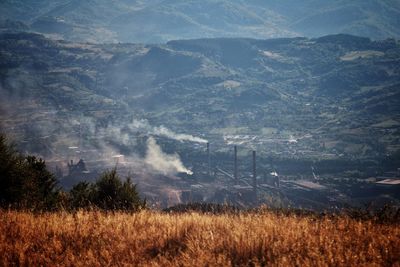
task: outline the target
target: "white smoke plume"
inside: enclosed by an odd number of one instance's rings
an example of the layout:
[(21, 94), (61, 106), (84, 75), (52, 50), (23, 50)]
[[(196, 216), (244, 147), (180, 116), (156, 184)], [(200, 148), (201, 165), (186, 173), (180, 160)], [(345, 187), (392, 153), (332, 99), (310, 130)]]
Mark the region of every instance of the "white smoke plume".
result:
[(187, 134), (179, 134), (175, 133), (169, 129), (163, 126), (159, 126), (161, 127), (155, 127), (154, 129), (154, 133), (159, 135), (163, 136), (180, 141), (188, 141), (200, 143), (207, 143), (207, 140), (203, 139), (204, 138), (197, 137)]
[(150, 137), (147, 141), (147, 150), (146, 155), (144, 160), (146, 164), (150, 166), (154, 170), (165, 175), (171, 174), (175, 174), (180, 172), (185, 173), (191, 175), (194, 173), (185, 167), (181, 161), (179, 155), (175, 154), (170, 155), (163, 152), (160, 146), (158, 145), (153, 137)]
[(130, 124), (131, 128), (140, 129), (144, 130), (148, 133), (166, 137), (172, 139), (179, 141), (187, 141), (199, 143), (207, 143), (208, 141), (202, 138), (187, 134), (182, 134), (176, 133), (162, 125), (158, 127), (151, 126), (146, 120), (135, 120)]

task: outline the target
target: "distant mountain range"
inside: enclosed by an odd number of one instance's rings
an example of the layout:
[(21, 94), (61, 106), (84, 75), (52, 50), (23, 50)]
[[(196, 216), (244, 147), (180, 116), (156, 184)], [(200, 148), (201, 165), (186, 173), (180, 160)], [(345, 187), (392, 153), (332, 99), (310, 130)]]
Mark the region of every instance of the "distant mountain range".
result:
[(124, 42), (147, 43), (162, 43), (170, 40), (181, 39), (227, 37), (269, 38), (302, 36), (313, 37), (331, 34), (344, 33), (367, 37), (375, 39), (396, 38), (400, 37), (400, 0), (358, 0), (348, 1), (344, 0), (330, 1), (323, 0), (285, 1), (272, 0), (268, 1), (256, 0), (146, 0), (117, 0), (113, 1), (103, 0), (35, 0), (3, 0), (0, 4), (0, 13), (3, 20), (0, 24), (0, 28), (19, 30), (25, 28), (57, 38), (82, 42)]
[(96, 44), (55, 41), (33, 33), (5, 33), (0, 35), (0, 42), (1, 120), (3, 130), (12, 134), (19, 140), (25, 140), (24, 150), (52, 154), (74, 144), (67, 135), (76, 135), (83, 120), (88, 120), (86, 142), (94, 144), (101, 134), (115, 126), (119, 129), (117, 135), (113, 129), (108, 142), (128, 154), (129, 150), (126, 141), (116, 142), (116, 136), (131, 136), (130, 140), (136, 140), (128, 126), (132, 121), (145, 119), (148, 124), (155, 126), (163, 125), (179, 133), (187, 133), (220, 143), (229, 144), (235, 143), (257, 148), (260, 153), (289, 158), (359, 158), (380, 157), (400, 152), (400, 43), (394, 40), (372, 41), (367, 38), (341, 34), (315, 38), (285, 38), (264, 40), (241, 38), (220, 38), (171, 41), (160, 45), (128, 44)]

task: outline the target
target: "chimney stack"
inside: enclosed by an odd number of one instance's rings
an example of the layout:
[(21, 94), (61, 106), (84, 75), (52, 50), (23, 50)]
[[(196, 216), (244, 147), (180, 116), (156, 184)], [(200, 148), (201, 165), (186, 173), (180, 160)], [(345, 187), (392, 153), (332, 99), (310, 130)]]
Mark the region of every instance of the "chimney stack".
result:
[(211, 176), (211, 166), (210, 151), (210, 145), (208, 141), (207, 143), (207, 159), (208, 163), (206, 164), (208, 164), (207, 169), (208, 167), (207, 172), (208, 176)]
[(277, 187), (280, 188), (280, 178), (278, 174), (277, 179)]
[(253, 158), (253, 186), (255, 198), (257, 199), (257, 183), (256, 176), (257, 178), (256, 169), (256, 151), (254, 151), (252, 152)]
[(235, 144), (234, 149), (234, 176), (235, 184), (238, 185), (238, 176), (237, 161), (237, 147)]

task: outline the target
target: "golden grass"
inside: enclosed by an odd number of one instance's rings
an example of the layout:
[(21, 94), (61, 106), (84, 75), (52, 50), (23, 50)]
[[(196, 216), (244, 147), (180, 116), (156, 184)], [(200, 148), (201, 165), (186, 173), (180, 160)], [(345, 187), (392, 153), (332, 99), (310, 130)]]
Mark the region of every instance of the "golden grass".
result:
[(240, 214), (208, 215), (194, 213), (172, 214), (144, 211), (136, 214), (92, 212), (78, 212), (74, 214), (65, 212), (34, 214), (28, 212), (0, 211), (0, 266), (145, 266), (235, 266), (239, 265), (302, 266), (400, 266), (400, 225), (387, 225), (366, 221), (361, 222), (347, 217), (323, 218), (278, 215), (268, 212)]

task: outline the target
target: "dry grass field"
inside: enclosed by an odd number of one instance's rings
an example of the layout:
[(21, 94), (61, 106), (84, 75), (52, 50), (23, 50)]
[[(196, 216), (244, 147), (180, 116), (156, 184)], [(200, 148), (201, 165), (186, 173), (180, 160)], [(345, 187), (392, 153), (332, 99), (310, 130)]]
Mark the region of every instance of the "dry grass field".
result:
[(69, 213), (63, 212), (36, 214), (27, 212), (7, 211), (0, 211), (0, 266), (244, 266), (387, 266), (400, 266), (400, 228), (398, 224), (381, 224), (371, 221), (358, 221), (345, 216), (331, 218), (325, 217), (286, 215), (280, 215), (270, 212), (257, 212), (237, 214), (223, 214), (219, 215), (192, 213), (167, 213), (144, 211), (135, 214), (119, 213), (107, 213), (98, 211)]

